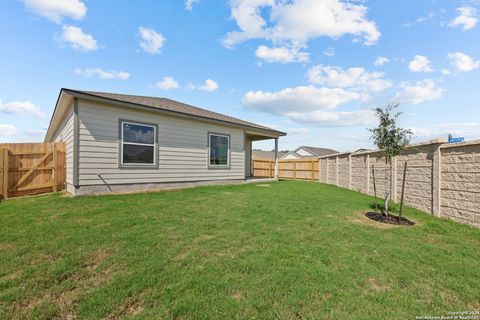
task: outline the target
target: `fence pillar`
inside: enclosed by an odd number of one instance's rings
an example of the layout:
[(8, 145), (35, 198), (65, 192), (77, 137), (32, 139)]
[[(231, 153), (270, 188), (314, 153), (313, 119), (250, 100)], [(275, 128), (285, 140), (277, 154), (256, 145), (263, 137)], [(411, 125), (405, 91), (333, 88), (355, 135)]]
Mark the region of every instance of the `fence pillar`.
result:
[(370, 194), (370, 155), (368, 154), (367, 153), (365, 161), (366, 163), (366, 193), (369, 194)]
[(348, 155), (349, 171), (349, 177), (348, 188), (351, 189), (352, 189), (352, 159), (351, 154)]
[(441, 162), (442, 158), (441, 151), (441, 144), (436, 144), (438, 145), (434, 145), (433, 168), (433, 173), (432, 182), (433, 180), (432, 189), (433, 196), (432, 199), (432, 213), (434, 216), (441, 217)]
[(329, 157), (327, 157), (326, 160), (326, 182), (328, 185), (329, 181)]
[(321, 182), (321, 159), (319, 159), (321, 158), (317, 159), (318, 163), (318, 181)]
[(339, 158), (340, 157), (336, 156), (335, 164), (336, 168), (335, 169), (336, 175), (335, 180), (336, 178), (335, 182), (336, 181), (335, 183), (338, 187), (339, 183), (339, 181), (338, 176), (339, 178), (338, 164)]

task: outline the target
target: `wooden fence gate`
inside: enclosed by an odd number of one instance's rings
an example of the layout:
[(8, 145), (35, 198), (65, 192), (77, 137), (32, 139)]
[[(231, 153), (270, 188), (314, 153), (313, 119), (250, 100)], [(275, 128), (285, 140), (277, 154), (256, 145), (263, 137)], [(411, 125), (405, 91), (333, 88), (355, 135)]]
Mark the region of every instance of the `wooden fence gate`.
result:
[[(299, 160), (280, 160), (278, 164), (278, 177), (285, 179), (314, 180), (319, 180), (319, 163), (318, 159), (301, 159)], [(261, 177), (274, 178), (274, 166), (275, 164), (273, 160), (253, 159), (253, 177)]]
[(17, 144), (0, 144), (0, 198), (6, 198), (26, 195), (60, 191), (65, 188), (66, 171), (65, 168), (65, 143), (19, 143)]

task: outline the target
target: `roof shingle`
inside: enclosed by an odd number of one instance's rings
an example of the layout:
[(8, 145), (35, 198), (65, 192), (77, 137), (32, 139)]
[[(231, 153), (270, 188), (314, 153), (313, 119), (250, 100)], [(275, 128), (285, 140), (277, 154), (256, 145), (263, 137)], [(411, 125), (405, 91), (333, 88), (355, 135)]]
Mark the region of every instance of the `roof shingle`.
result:
[(66, 90), (75, 93), (75, 92), (91, 96), (108, 99), (114, 101), (134, 104), (182, 114), (215, 120), (263, 130), (273, 131), (278, 133), (281, 135), (285, 135), (285, 133), (280, 131), (236, 118), (197, 107), (176, 101), (167, 98), (142, 96), (121, 94), (78, 90), (70, 89), (64, 89)]

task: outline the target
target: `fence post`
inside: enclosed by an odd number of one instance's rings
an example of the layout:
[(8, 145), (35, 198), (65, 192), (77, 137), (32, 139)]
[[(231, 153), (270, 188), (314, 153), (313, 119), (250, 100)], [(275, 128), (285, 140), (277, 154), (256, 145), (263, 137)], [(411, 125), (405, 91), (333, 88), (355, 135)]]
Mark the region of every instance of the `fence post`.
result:
[(352, 161), (351, 152), (348, 156), (349, 168), (349, 177), (348, 188), (351, 189), (352, 189)]
[(57, 164), (58, 166), (57, 159), (57, 151), (56, 144), (54, 141), (52, 144), (52, 155), (53, 159), (52, 170), (52, 190), (53, 192), (57, 192)]
[(329, 157), (327, 157), (326, 160), (326, 182), (328, 185), (329, 181)]
[(433, 167), (433, 175), (432, 179), (433, 183), (432, 188), (433, 197), (432, 206), (432, 213), (434, 216), (441, 217), (441, 156), (442, 158), (441, 151), (441, 144), (434, 145)]
[(367, 153), (366, 158), (366, 192), (368, 194), (370, 194), (370, 155), (368, 154)]
[(318, 182), (322, 182), (322, 177), (319, 175), (321, 174), (320, 169), (320, 160), (321, 162), (320, 157), (318, 160), (317, 158), (318, 164)]
[(337, 186), (339, 185), (339, 181), (338, 176), (339, 176), (338, 165), (339, 158), (340, 157), (336, 156), (335, 164), (336, 166), (335, 170), (336, 174), (335, 180), (336, 179), (335, 185)]
[(293, 179), (296, 180), (297, 174), (296, 170), (297, 171), (296, 161), (293, 161), (293, 170), (294, 168), (293, 173)]
[(311, 179), (313, 182), (314, 178), (314, 160), (312, 160), (311, 165)]
[(9, 185), (8, 181), (9, 175), (9, 150), (7, 149), (3, 149), (3, 192), (4, 194), (3, 195), (4, 199), (8, 199), (8, 194), (9, 190), (8, 189)]

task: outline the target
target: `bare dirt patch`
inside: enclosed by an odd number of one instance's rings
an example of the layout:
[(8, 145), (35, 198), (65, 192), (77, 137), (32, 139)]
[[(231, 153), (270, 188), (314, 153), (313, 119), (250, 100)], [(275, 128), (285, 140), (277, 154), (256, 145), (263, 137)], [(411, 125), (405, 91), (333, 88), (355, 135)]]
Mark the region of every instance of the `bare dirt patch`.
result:
[(86, 267), (92, 269), (96, 269), (104, 260), (106, 258), (111, 255), (110, 254), (110, 253), (104, 250), (99, 250), (95, 251), (87, 262)]
[(238, 291), (236, 291), (232, 296), (233, 299), (237, 301), (240, 301), (243, 297), (242, 293)]
[(262, 187), (271, 187), (271, 185), (269, 184), (258, 184), (255, 186)]
[(379, 292), (385, 291), (389, 289), (390, 288), (388, 285), (381, 283), (375, 278), (369, 278), (367, 281), (369, 289), (372, 291)]
[(394, 225), (386, 224), (375, 221), (368, 218), (364, 215), (364, 212), (355, 212), (354, 216), (349, 217), (349, 219), (352, 223), (370, 226), (377, 228), (384, 229), (395, 228), (398, 226)]
[(0, 243), (0, 251), (2, 251), (13, 250), (15, 247), (15, 245), (11, 243)]
[(135, 298), (132, 298), (127, 300), (123, 305), (119, 306), (116, 310), (106, 317), (106, 319), (117, 319), (121, 318), (125, 316), (135, 316), (142, 312), (145, 308), (143, 298), (139, 297)]
[(18, 278), (21, 274), (21, 272), (17, 270), (11, 273), (1, 276), (0, 277), (0, 283), (3, 282), (11, 280), (14, 280)]
[(52, 263), (56, 261), (59, 257), (55, 257), (54, 255), (46, 253), (40, 253), (32, 260), (36, 263), (42, 262), (45, 263)]

